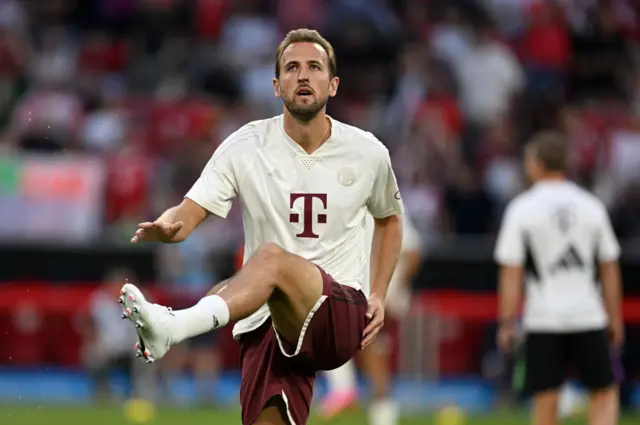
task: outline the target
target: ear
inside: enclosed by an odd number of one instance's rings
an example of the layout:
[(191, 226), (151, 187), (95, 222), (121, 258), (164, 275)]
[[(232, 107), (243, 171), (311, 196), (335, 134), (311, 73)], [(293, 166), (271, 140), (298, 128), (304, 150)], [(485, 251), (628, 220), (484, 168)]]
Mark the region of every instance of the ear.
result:
[(336, 96), (339, 84), (339, 80), (340, 81), (338, 77), (335, 77), (331, 79), (329, 86), (329, 96), (332, 97)]
[(275, 97), (281, 97), (281, 91), (279, 82), (277, 78), (273, 78), (273, 82), (274, 92)]

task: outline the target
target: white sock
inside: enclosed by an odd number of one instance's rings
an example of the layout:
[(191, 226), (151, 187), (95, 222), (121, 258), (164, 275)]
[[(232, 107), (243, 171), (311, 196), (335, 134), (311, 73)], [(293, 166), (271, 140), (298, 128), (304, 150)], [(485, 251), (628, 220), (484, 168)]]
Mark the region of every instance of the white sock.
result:
[(225, 326), (229, 321), (230, 314), (226, 302), (219, 295), (211, 295), (203, 298), (195, 305), (186, 309), (174, 311), (174, 328), (173, 332), (174, 342), (178, 343), (184, 340)]
[(327, 380), (329, 393), (336, 392), (350, 392), (356, 390), (356, 374), (355, 365), (353, 360), (349, 360), (347, 363), (336, 369), (325, 372)]
[(374, 400), (370, 406), (368, 414), (369, 418), (369, 425), (396, 425), (399, 421), (399, 410), (396, 402), (390, 399), (384, 399), (382, 400)]

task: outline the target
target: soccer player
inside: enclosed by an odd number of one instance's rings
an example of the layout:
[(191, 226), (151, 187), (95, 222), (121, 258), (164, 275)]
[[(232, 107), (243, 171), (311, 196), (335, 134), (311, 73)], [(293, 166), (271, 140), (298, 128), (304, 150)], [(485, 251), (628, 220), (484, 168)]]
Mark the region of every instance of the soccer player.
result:
[(552, 425), (557, 423), (558, 396), (568, 364), (575, 366), (581, 380), (590, 393), (589, 423), (593, 425), (615, 425), (618, 416), (617, 385), (614, 366), (615, 354), (623, 340), (623, 323), (621, 315), (621, 282), (618, 262), (620, 247), (612, 229), (606, 208), (595, 196), (567, 180), (566, 173), (570, 158), (568, 145), (562, 135), (554, 132), (541, 132), (530, 140), (525, 151), (525, 170), (534, 186), (513, 200), (507, 207), (495, 250), (495, 258), (501, 266), (499, 286), (499, 325), (498, 345), (507, 352), (516, 337), (515, 323), (522, 291), (522, 279), (527, 283), (523, 315), (525, 370), (525, 390), (533, 396), (532, 424), (537, 425)]
[[(373, 400), (369, 408), (369, 424), (374, 425), (395, 425), (398, 421), (398, 409), (396, 404), (391, 398), (391, 383), (389, 335), (383, 335), (383, 331), (372, 344), (360, 353), (359, 357), (364, 371), (369, 383), (372, 387), (372, 396)], [(386, 324), (384, 329), (388, 329), (390, 325), (400, 320), (408, 311), (410, 304), (410, 284), (421, 263), (421, 244), (419, 235), (406, 213), (403, 217), (403, 235), (401, 252), (399, 260), (391, 281), (385, 302)], [(322, 403), (323, 415), (327, 418), (333, 417), (356, 402), (357, 396), (357, 384), (355, 364), (353, 359), (336, 369), (325, 373), (328, 384), (328, 393)], [(370, 215), (367, 219), (367, 231), (370, 247), (373, 234), (373, 219)], [(368, 293), (368, 278), (364, 290)]]
[[(308, 418), (316, 371), (336, 369), (372, 342), (384, 322), (384, 298), (401, 249), (403, 207), (388, 151), (372, 134), (339, 122), (326, 115), (326, 103), (338, 90), (335, 55), (332, 47), (317, 31), (302, 29), (289, 32), (276, 51), (274, 92), (284, 103), (284, 115), (247, 124), (231, 135), (220, 145), (181, 204), (164, 212), (155, 222), (140, 224), (131, 242), (154, 241), (173, 243), (183, 241), (210, 213), (225, 218), (236, 196), (242, 203), (245, 234), (245, 264), (235, 276), (214, 286), (208, 295), (191, 308), (176, 311), (147, 301), (133, 284), (124, 284), (121, 299), (125, 315), (138, 327), (138, 352), (149, 361), (159, 360), (175, 343), (236, 321), (233, 332), (240, 345), (242, 381), (240, 393), (243, 424), (305, 424)], [(368, 211), (375, 219), (372, 260), (368, 257), (365, 218)], [(376, 264), (368, 300), (362, 290), (370, 260)]]

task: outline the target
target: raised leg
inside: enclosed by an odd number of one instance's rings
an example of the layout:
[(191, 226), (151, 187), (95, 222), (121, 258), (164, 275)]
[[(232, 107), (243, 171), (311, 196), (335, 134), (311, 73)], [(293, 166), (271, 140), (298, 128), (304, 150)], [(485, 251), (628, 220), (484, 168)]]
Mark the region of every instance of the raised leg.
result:
[(137, 347), (139, 355), (143, 355), (150, 362), (160, 358), (174, 345), (185, 339), (225, 326), (228, 322), (240, 320), (252, 314), (266, 303), (269, 307), (274, 325), (280, 334), (290, 343), (295, 345), (307, 316), (322, 297), (323, 281), (320, 271), (313, 263), (299, 256), (287, 252), (275, 244), (267, 244), (258, 250), (237, 274), (222, 285), (216, 285), (216, 293), (205, 297), (194, 306), (183, 310), (173, 311), (162, 306), (148, 302), (136, 286), (128, 283), (123, 286), (119, 300), (123, 305), (123, 318), (128, 318), (136, 327), (139, 337)]

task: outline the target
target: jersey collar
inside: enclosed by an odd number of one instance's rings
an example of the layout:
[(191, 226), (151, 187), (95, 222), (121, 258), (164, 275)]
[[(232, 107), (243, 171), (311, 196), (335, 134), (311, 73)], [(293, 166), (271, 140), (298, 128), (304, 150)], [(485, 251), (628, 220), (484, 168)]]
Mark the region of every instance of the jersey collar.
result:
[(311, 154), (309, 154), (297, 143), (288, 135), (284, 129), (284, 115), (280, 115), (279, 120), (279, 128), (282, 135), (287, 144), (291, 147), (296, 154), (303, 156), (309, 157), (313, 157), (322, 156), (323, 152), (330, 148), (335, 141), (337, 129), (336, 125), (336, 121), (331, 117), (327, 114), (326, 116), (329, 120), (331, 124), (331, 133), (328, 139), (315, 151)]

